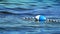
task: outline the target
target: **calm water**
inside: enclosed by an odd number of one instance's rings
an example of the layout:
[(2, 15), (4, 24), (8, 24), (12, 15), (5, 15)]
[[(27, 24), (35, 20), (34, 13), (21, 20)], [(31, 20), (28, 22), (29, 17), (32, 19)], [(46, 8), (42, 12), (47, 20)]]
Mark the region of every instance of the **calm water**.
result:
[[(60, 23), (47, 23), (43, 22), (42, 24), (42, 22), (36, 23), (38, 22), (28, 21), (27, 19), (27, 21), (19, 18), (22, 17), (33, 17), (37, 15), (39, 15), (50, 16), (59, 18), (60, 16), (60, 0), (0, 0), (0, 34), (60, 34)], [(49, 17), (48, 16), (48, 18), (49, 18)]]

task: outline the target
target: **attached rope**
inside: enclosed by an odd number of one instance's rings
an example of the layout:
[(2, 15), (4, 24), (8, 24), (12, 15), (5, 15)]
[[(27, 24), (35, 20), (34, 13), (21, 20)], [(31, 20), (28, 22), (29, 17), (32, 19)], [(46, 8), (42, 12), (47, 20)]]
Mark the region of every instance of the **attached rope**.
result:
[(40, 21), (52, 22), (60, 22), (60, 19), (50, 19), (43, 16), (39, 16), (37, 17), (23, 17), (23, 19), (28, 21), (29, 20), (37, 22), (36, 21), (42, 22)]

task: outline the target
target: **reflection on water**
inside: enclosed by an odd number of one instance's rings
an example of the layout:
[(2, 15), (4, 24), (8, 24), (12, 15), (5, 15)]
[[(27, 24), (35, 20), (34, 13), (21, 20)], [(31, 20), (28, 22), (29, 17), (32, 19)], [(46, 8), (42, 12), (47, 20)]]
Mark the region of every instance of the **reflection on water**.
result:
[[(60, 0), (0, 0), (0, 33), (3, 34), (46, 34), (44, 33), (49, 34), (60, 34), (60, 23), (54, 23), (56, 22), (52, 23), (40, 22), (39, 23), (34, 21), (24, 20), (20, 18), (23, 17), (33, 17), (37, 15), (51, 16), (53, 17), (56, 16), (57, 18), (60, 17)], [(49, 18), (49, 17), (48, 16), (48, 18)]]

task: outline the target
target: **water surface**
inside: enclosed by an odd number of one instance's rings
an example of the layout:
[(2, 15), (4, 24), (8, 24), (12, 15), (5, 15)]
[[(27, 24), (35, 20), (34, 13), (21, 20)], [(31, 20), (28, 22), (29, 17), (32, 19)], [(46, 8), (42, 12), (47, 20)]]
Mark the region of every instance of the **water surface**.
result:
[[(55, 22), (51, 23), (47, 23), (43, 22), (44, 23), (39, 22), (39, 23), (31, 21), (26, 20), (28, 21), (21, 19), (19, 18), (22, 17), (33, 17), (37, 15), (39, 15), (50, 16), (59, 18), (60, 16), (60, 0), (0, 0), (0, 33), (3, 34), (60, 34), (60, 23), (53, 23)], [(49, 18), (49, 17), (48, 16), (48, 18)]]

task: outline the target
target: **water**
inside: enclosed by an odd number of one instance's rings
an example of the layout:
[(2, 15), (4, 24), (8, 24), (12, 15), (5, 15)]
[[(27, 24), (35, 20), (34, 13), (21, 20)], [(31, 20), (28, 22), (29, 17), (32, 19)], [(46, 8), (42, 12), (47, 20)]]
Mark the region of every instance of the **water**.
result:
[(48, 16), (49, 19), (49, 16), (54, 17), (55, 17), (59, 18), (60, 16), (60, 0), (0, 0), (0, 34), (60, 34), (60, 23), (51, 22), (53, 23), (38, 22), (32, 21), (20, 19), (20, 17), (33, 17), (37, 15), (41, 15)]

